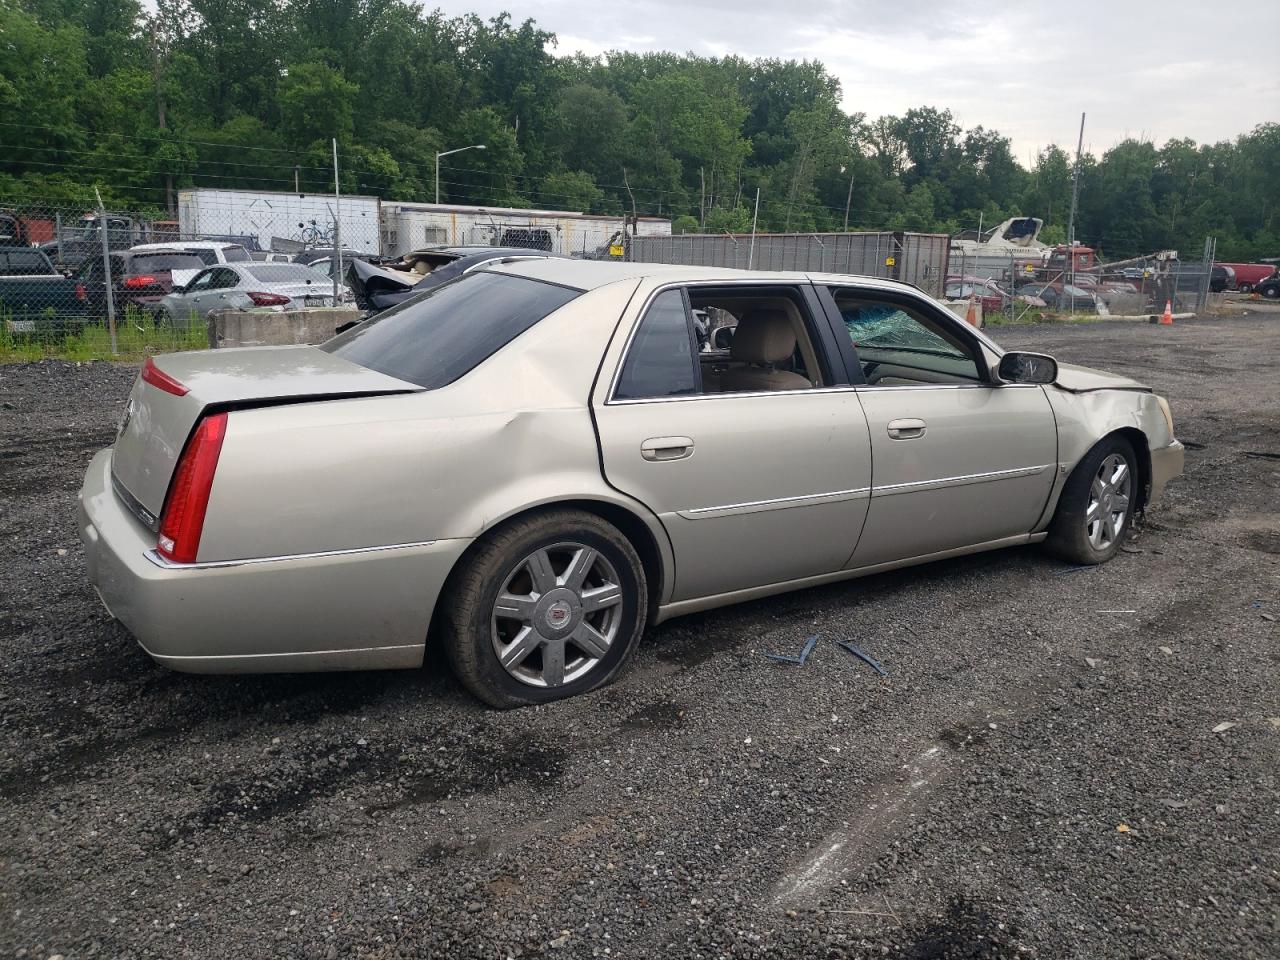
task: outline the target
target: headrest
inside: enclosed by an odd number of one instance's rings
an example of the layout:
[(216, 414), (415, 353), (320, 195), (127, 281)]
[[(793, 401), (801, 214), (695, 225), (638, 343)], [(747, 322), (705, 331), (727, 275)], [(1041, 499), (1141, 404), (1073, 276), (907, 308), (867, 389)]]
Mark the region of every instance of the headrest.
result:
[(757, 308), (746, 314), (738, 324), (730, 348), (731, 359), (751, 363), (778, 363), (792, 356), (796, 346), (796, 336), (789, 317), (785, 310), (770, 308)]

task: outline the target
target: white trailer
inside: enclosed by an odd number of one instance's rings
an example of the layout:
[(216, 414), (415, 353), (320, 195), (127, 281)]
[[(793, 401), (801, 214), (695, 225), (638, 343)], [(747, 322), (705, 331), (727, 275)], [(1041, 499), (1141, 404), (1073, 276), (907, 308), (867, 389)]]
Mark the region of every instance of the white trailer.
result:
[[(417, 203), (384, 202), (381, 207), (382, 223), (382, 254), (389, 256), (399, 256), (414, 250), (438, 246), (532, 246), (567, 255), (592, 254), (607, 246), (613, 237), (622, 233), (625, 223), (623, 216), (597, 215), (566, 211)], [(637, 234), (645, 236), (670, 236), (671, 220), (654, 217), (640, 217), (637, 223)]]
[(194, 188), (179, 191), (178, 204), (179, 230), (183, 239), (224, 239), (242, 242), (261, 250), (296, 252), (302, 248), (332, 247), (334, 243), (335, 210), (340, 212), (341, 242), (344, 249), (374, 254), (379, 252), (380, 201), (374, 196), (343, 196), (337, 202), (332, 194), (301, 194), (261, 191)]

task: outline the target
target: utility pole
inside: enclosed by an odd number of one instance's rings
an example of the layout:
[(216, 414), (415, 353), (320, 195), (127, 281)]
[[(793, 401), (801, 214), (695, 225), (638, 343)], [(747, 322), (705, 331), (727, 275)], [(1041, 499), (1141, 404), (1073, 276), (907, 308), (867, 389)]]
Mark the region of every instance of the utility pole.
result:
[[(153, 59), (153, 78), (156, 100), (158, 129), (164, 132), (167, 128), (166, 112), (167, 106), (163, 88), (163, 65), (157, 26), (153, 20), (151, 27), (150, 42)], [(175, 213), (173, 175), (168, 171), (165, 175), (165, 186), (166, 208), (171, 218)]]
[(706, 187), (704, 167), (700, 166), (699, 170), (700, 176), (700, 209), (699, 228), (701, 232), (705, 232)]
[(760, 195), (760, 188), (757, 187), (753, 216), (752, 229), (747, 270), (753, 269), (754, 255), (754, 248), (756, 236)]
[(299, 164), (294, 166), (295, 192), (301, 197), (299, 178), (300, 168)]
[(1068, 271), (1072, 284), (1074, 280), (1074, 267), (1075, 261), (1073, 248), (1075, 240), (1074, 229), (1074, 223), (1077, 207), (1078, 191), (1084, 127), (1086, 114), (1082, 112), (1075, 165), (1073, 177), (1071, 203), (1067, 235), (1067, 253), (1069, 261)]

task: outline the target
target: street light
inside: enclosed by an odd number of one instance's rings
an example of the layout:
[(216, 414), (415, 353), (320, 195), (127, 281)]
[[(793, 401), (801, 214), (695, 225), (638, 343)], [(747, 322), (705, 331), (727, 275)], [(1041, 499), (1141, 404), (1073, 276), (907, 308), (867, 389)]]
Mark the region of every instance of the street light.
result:
[(472, 149), (477, 149), (482, 150), (486, 149), (486, 145), (482, 144), (479, 144), (437, 153), (435, 157), (435, 203), (439, 205), (440, 199), (440, 159), (442, 157)]

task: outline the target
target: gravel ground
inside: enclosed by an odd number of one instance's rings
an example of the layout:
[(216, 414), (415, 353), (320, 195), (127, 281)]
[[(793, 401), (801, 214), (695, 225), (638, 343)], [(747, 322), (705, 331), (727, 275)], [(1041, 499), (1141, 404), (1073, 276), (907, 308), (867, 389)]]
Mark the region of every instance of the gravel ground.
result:
[[(656, 629), (614, 686), (561, 705), (499, 714), (469, 699), (435, 659), (423, 672), (231, 678), (181, 676), (155, 666), (100, 607), (84, 576), (74, 517), (75, 493), (90, 453), (109, 442), (134, 369), (98, 363), (0, 367), (0, 900), (0, 956), (19, 957), (699, 957), (1275, 957), (1280, 955), (1280, 705), (1276, 680), (1280, 658), (1280, 388), (1275, 349), (1280, 316), (1155, 325), (1115, 323), (999, 329), (1002, 342), (1141, 377), (1170, 398), (1189, 462), (1131, 546), (1103, 569), (1073, 571), (1029, 548), (965, 558), (680, 619)], [(825, 640), (803, 669), (769, 663), (762, 651), (794, 651), (812, 634), (853, 639), (887, 666), (887, 679)]]

